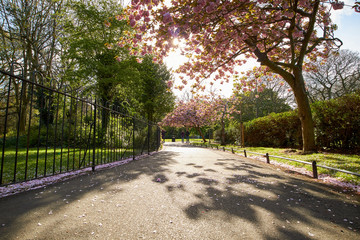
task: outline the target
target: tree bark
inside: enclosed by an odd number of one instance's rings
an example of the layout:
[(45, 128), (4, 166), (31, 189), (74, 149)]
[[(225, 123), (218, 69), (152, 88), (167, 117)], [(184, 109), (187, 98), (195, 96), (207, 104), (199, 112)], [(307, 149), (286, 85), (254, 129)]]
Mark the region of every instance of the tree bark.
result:
[(298, 109), (298, 113), (301, 123), (302, 132), (303, 148), (303, 153), (308, 153), (316, 151), (315, 137), (314, 130), (314, 122), (313, 122), (311, 110), (308, 98), (307, 97), (302, 71), (297, 71), (299, 72), (295, 72), (294, 77), (295, 77), (294, 86), (291, 86), (294, 92), (295, 99), (297, 103)]
[(221, 135), (220, 137), (221, 145), (226, 145), (225, 132), (225, 124), (223, 120), (222, 119), (221, 126), (221, 132), (220, 136)]
[(196, 127), (196, 128), (198, 131), (204, 142), (205, 144), (207, 142), (199, 126)]
[(308, 153), (316, 151), (315, 137), (314, 130), (314, 122), (313, 122), (311, 110), (308, 98), (306, 93), (305, 86), (302, 69), (302, 62), (293, 67), (293, 71), (292, 73), (282, 68), (274, 63), (275, 62), (270, 61), (266, 54), (262, 53), (258, 49), (253, 53), (258, 57), (258, 61), (263, 65), (267, 66), (275, 73), (279, 74), (289, 84), (293, 91), (298, 108), (298, 112), (301, 123), (302, 130), (303, 150), (304, 153)]

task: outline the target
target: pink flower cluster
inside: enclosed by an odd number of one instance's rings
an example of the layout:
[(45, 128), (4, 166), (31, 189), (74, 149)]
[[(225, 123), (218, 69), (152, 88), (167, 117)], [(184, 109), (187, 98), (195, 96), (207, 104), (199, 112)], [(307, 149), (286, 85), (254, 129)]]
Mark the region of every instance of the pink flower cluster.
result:
[(331, 3), (331, 4), (334, 10), (336, 10), (343, 9), (344, 5), (344, 2), (342, 1), (334, 0), (329, 2)]
[(165, 117), (161, 124), (161, 125), (165, 126), (184, 127), (196, 127), (209, 126), (219, 121), (221, 115), (219, 111), (222, 102), (218, 100), (213, 100), (211, 101), (204, 97), (198, 97), (200, 96), (194, 98), (187, 102), (181, 101), (179, 102), (174, 110)]
[[(173, 47), (173, 38), (182, 39), (186, 45), (182, 50), (183, 55), (189, 57), (189, 61), (182, 65), (176, 72), (184, 75), (189, 79), (195, 82), (193, 86), (203, 90), (202, 81), (212, 76), (215, 81), (227, 82), (239, 73), (235, 71), (234, 67), (243, 65), (253, 57), (265, 65), (270, 61), (278, 67), (291, 72), (290, 65), (296, 61), (303, 61), (303, 56), (299, 55), (305, 45), (308, 52), (305, 61), (306, 65), (320, 56), (325, 56), (331, 48), (333, 44), (331, 40), (319, 38), (324, 34), (308, 31), (310, 17), (317, 0), (299, 0), (295, 9), (287, 0), (256, 1), (250, 0), (229, 1), (211, 0), (190, 0), (172, 1), (170, 5), (166, 5), (164, 1), (133, 0), (132, 4), (126, 12), (129, 23), (138, 33), (131, 42), (137, 44), (141, 43), (155, 46), (150, 52), (145, 46), (137, 53), (154, 53), (159, 61), (166, 57)], [(331, 24), (329, 5), (319, 4), (316, 23), (318, 31), (325, 29), (325, 36), (331, 36), (334, 29)], [(343, 3), (334, 0), (332, 4), (333, 8), (339, 7)], [(255, 87), (242, 85), (249, 91)], [(325, 4), (326, 0), (320, 0)]]

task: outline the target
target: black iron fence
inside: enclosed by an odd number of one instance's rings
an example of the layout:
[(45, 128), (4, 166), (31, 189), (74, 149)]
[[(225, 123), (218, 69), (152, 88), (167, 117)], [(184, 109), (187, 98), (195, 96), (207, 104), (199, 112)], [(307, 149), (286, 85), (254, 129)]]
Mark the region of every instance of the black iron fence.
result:
[(122, 113), (119, 107), (109, 104), (102, 106), (95, 99), (84, 99), (79, 92), (72, 89), (68, 86), (62, 86), (53, 81), (47, 81), (39, 74), (35, 72), (26, 80), (22, 75), (20, 70), (18, 74), (12, 70), (8, 72), (0, 70), (0, 159), (1, 163), (0, 174), (0, 185), (4, 185), (34, 179), (89, 167), (94, 170), (97, 165), (108, 163), (158, 150), (160, 146), (160, 131), (157, 125)]

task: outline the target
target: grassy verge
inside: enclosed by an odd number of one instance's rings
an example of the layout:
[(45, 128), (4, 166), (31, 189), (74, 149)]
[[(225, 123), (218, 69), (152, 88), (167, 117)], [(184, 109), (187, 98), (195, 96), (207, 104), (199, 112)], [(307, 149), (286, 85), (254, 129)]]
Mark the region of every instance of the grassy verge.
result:
[[(70, 149), (65, 148), (61, 149), (47, 148), (36, 148), (27, 150), (25, 149), (18, 149), (17, 154), (15, 148), (5, 149), (3, 165), (2, 184), (6, 184), (14, 182), (14, 174), (15, 176), (15, 182), (17, 182), (51, 175), (87, 167), (92, 166), (93, 156), (93, 149), (86, 151), (83, 149), (70, 148)], [(95, 164), (97, 165), (120, 160), (120, 158), (126, 158), (132, 155), (132, 149), (127, 150), (120, 148), (113, 149), (103, 148), (97, 148), (95, 151)], [(2, 153), (0, 150), (0, 162), (1, 160)]]
[[(289, 158), (292, 159), (299, 160), (311, 163), (312, 161), (316, 161), (317, 165), (321, 165), (336, 168), (353, 172), (360, 173), (360, 155), (343, 154), (323, 152), (303, 155), (301, 151), (292, 149), (280, 148), (254, 147), (239, 148), (239, 146), (231, 145), (227, 145), (226, 148), (233, 148), (236, 153), (243, 154), (245, 149), (247, 151), (259, 153), (263, 154), (267, 153), (270, 155)], [(351, 183), (358, 185), (360, 184), (360, 177), (353, 175), (336, 171), (318, 167), (318, 174), (324, 174), (341, 179), (343, 181)], [(312, 171), (311, 165), (304, 164), (300, 163), (277, 158), (270, 157), (270, 161), (275, 161), (283, 163), (297, 167), (305, 168), (310, 171)], [(196, 145), (203, 145), (202, 141), (198, 139), (193, 139), (191, 142)], [(211, 143), (212, 147), (223, 147), (218, 144)], [(247, 155), (253, 155), (252, 153)], [(208, 142), (207, 145), (210, 145)]]

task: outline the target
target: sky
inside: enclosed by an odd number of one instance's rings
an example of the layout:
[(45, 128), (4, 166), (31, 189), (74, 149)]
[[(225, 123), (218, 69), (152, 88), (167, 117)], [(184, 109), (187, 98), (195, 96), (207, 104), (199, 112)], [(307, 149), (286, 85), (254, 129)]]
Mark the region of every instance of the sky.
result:
[[(343, 43), (342, 49), (348, 49), (354, 51), (360, 52), (360, 13), (356, 13), (351, 7), (355, 1), (353, 0), (345, 0), (345, 7), (341, 10), (332, 10), (331, 17), (333, 22), (338, 26), (338, 30), (335, 32), (335, 36), (339, 38)], [(186, 62), (186, 58), (180, 55), (179, 50), (169, 55), (165, 60), (165, 64), (170, 68), (174, 70), (183, 63)], [(218, 94), (228, 98), (232, 93), (232, 81), (231, 83), (220, 85), (221, 84), (214, 85)], [(247, 70), (253, 67), (256, 62), (257, 61), (253, 60), (248, 63), (247, 65), (243, 66), (241, 70)], [(175, 94), (178, 98), (182, 98), (186, 90), (186, 87), (183, 91), (173, 90)], [(175, 79), (175, 84), (177, 82)]]

